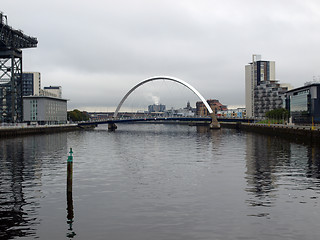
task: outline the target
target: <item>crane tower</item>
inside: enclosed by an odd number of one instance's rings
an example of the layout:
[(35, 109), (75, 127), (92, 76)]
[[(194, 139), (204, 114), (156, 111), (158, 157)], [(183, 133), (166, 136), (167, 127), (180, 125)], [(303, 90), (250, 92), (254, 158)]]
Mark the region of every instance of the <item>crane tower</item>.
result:
[(37, 47), (38, 42), (36, 38), (25, 35), (21, 30), (16, 30), (9, 26), (7, 21), (7, 17), (0, 11), (0, 122), (21, 122), (23, 113), (22, 88), (22, 48), (32, 48)]

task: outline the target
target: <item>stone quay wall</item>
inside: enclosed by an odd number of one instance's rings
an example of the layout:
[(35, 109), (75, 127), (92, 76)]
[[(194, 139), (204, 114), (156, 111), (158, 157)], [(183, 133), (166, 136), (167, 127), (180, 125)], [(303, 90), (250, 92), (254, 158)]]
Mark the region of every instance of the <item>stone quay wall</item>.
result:
[(269, 124), (271, 125), (266, 124), (244, 123), (239, 122), (237, 123), (232, 123), (222, 122), (220, 127), (228, 128), (232, 128), (240, 130), (253, 132), (281, 137), (287, 138), (291, 140), (314, 142), (320, 143), (320, 127), (304, 126), (291, 125), (275, 124)]

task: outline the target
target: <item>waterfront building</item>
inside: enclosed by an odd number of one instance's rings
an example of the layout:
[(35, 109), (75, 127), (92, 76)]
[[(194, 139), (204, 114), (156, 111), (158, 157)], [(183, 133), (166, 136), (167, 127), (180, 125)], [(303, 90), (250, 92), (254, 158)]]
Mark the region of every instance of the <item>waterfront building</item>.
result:
[(195, 113), (196, 109), (192, 107), (189, 101), (188, 100), (186, 107), (177, 109), (172, 108), (168, 110), (166, 110), (163, 116), (170, 117), (177, 117), (175, 116), (184, 117), (191, 117), (195, 116)]
[[(219, 100), (213, 99), (208, 99), (207, 102), (215, 114), (217, 114), (218, 111), (223, 111), (227, 110), (227, 106), (220, 103)], [(210, 114), (207, 110), (207, 109), (203, 102), (202, 101), (198, 101), (197, 103), (196, 101), (196, 115), (199, 116), (209, 116)]]
[(173, 116), (188, 117), (192, 117), (196, 114), (193, 111), (186, 108), (178, 108), (180, 109), (173, 110), (171, 114)]
[(154, 105), (149, 105), (148, 107), (148, 111), (149, 113), (160, 112), (165, 112), (166, 108), (166, 106), (162, 104), (152, 104)]
[(66, 99), (50, 97), (46, 96), (24, 96), (23, 99), (23, 118), (24, 122), (31, 123), (36, 123), (41, 125), (48, 124), (62, 124), (67, 122), (67, 101)]
[(241, 119), (242, 118), (246, 118), (246, 108), (238, 108), (234, 109), (228, 109), (224, 111), (218, 111), (217, 113), (217, 117), (226, 118), (237, 118)]
[(39, 72), (23, 72), (22, 75), (22, 95), (25, 96), (36, 95), (40, 95), (41, 85), (41, 76)]
[(286, 98), (285, 96), (286, 102), (285, 101), (286, 108), (290, 114), (290, 121), (293, 123), (311, 123), (313, 122), (319, 124), (320, 122), (320, 83), (316, 83), (310, 82), (312, 83), (306, 83), (306, 85), (298, 88), (296, 88), (286, 92)]
[(283, 87), (276, 81), (264, 81), (257, 85), (254, 89), (254, 117), (257, 118), (264, 118), (266, 113), (267, 112), (275, 109), (282, 108), (284, 107), (285, 93), (287, 91), (287, 87)]
[(249, 118), (261, 118), (265, 117), (265, 113), (269, 111), (274, 109), (283, 107), (284, 94), (287, 90), (287, 87), (281, 86), (275, 77), (275, 61), (269, 61), (261, 60), (261, 55), (254, 54), (252, 57), (252, 62), (245, 66), (245, 91), (246, 97), (245, 101), (246, 105), (246, 116)]

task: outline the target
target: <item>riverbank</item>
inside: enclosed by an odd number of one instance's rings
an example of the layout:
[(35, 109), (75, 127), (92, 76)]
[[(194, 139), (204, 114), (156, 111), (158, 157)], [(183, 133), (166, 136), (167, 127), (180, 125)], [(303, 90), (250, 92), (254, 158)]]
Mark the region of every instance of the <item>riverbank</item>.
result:
[[(257, 133), (282, 137), (292, 140), (304, 142), (313, 142), (320, 143), (320, 127), (313, 128), (313, 130), (311, 126), (298, 126), (294, 125), (272, 124), (260, 124), (252, 123), (236, 122), (238, 123), (230, 122), (220, 122), (221, 128), (229, 128), (236, 129), (244, 131), (256, 132)], [(47, 134), (60, 132), (75, 131), (86, 129), (91, 129), (95, 127), (90, 125), (86, 126), (80, 126), (77, 124), (65, 124), (61, 125), (47, 125), (43, 126), (39, 125), (35, 126), (29, 126), (25, 125), (17, 126), (0, 126), (0, 137), (12, 137), (24, 135), (43, 134)], [(184, 123), (195, 126), (204, 124), (196, 123), (190, 124), (189, 122)], [(174, 123), (176, 124), (176, 122), (171, 122)]]
[(59, 132), (74, 131), (83, 129), (83, 127), (80, 127), (76, 124), (64, 124), (62, 125), (48, 125), (40, 126), (42, 125), (32, 126), (24, 126), (26, 125), (18, 126), (4, 126), (0, 127), (0, 137), (13, 137), (23, 135), (42, 134), (46, 134)]
[(221, 127), (239, 129), (237, 130), (249, 131), (264, 134), (282, 137), (287, 138), (291, 140), (301, 141), (310, 143), (311, 142), (315, 142), (320, 143), (320, 127), (304, 126), (291, 125), (277, 124), (266, 124), (244, 123), (237, 122), (239, 123), (220, 122)]

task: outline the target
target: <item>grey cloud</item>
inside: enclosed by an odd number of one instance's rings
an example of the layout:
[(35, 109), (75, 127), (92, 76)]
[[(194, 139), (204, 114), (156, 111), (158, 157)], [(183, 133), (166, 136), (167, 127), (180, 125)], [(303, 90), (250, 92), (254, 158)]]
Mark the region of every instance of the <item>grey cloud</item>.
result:
[[(170, 75), (183, 79), (193, 85), (207, 98), (218, 98), (225, 104), (244, 104), (244, 65), (251, 61), (251, 53), (261, 53), (264, 59), (276, 61), (277, 77), (281, 82), (288, 82), (298, 87), (306, 81), (311, 80), (313, 75), (319, 75), (320, 33), (318, 29), (320, 22), (320, 4), (317, 0), (298, 1), (286, 0), (282, 1), (270, 0), (255, 1), (251, 0), (209, 1), (178, 0), (174, 1), (121, 0), (117, 1), (46, 1), (35, 0), (26, 2), (20, 0), (3, 2), (1, 10), (7, 14), (11, 26), (23, 29), (28, 34), (38, 37), (39, 43), (38, 48), (25, 50), (24, 57), (24, 67), (30, 70), (42, 72), (43, 82), (47, 85), (53, 83), (61, 85), (67, 98), (71, 99), (70, 106), (74, 107), (91, 106), (115, 106), (120, 97), (136, 83), (148, 77), (156, 75)], [(16, 9), (17, 3), (24, 7)], [(79, 96), (86, 94), (86, 100)], [(176, 99), (171, 101), (181, 102)]]

